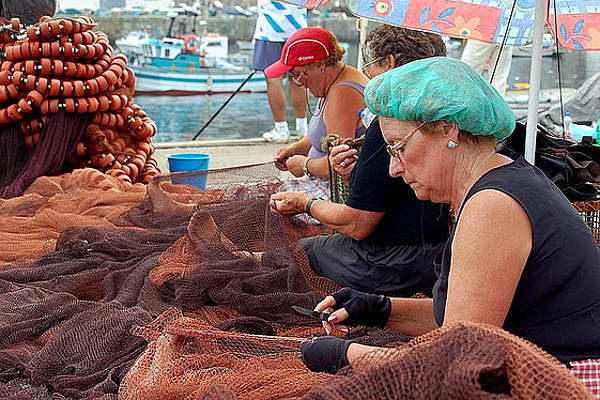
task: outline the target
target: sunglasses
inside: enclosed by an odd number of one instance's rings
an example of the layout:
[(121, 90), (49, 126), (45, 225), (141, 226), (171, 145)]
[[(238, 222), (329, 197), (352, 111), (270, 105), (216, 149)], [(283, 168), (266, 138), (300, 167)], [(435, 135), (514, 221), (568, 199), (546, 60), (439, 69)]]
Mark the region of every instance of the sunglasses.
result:
[(388, 144), (386, 147), (387, 152), (392, 158), (396, 157), (399, 160), (403, 162), (404, 160), (404, 151), (409, 140), (420, 128), (426, 124), (426, 122), (421, 122), (415, 129), (405, 136), (403, 138), (393, 145)]

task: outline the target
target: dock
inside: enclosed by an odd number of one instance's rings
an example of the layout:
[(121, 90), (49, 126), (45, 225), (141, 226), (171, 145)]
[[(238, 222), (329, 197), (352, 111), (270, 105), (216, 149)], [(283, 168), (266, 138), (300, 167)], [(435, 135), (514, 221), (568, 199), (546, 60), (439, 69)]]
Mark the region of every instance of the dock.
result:
[[(211, 160), (209, 165), (209, 169), (216, 169), (230, 167), (236, 167), (268, 162), (273, 160), (274, 153), (280, 148), (287, 145), (284, 143), (266, 142), (263, 138), (255, 138), (253, 139), (221, 140), (187, 141), (183, 142), (154, 143), (156, 150), (154, 155), (163, 173), (168, 173), (169, 169), (167, 159), (168, 154), (183, 153), (207, 153), (212, 155)], [(292, 141), (297, 140), (299, 137), (292, 137)]]

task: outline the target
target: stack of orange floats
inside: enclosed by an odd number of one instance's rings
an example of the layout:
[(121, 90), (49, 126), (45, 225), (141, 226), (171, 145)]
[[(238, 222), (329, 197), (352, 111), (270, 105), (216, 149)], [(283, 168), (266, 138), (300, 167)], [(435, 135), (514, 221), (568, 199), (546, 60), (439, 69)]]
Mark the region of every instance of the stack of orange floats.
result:
[(39, 141), (47, 117), (62, 110), (71, 113), (90, 113), (94, 116), (85, 134), (70, 157), (70, 163), (75, 167), (94, 167), (127, 183), (148, 182), (159, 172), (157, 162), (152, 156), (154, 149), (150, 139), (156, 132), (156, 124), (132, 101), (135, 85), (135, 77), (133, 71), (127, 67), (126, 57), (114, 54), (105, 33), (90, 30), (96, 25), (91, 17), (63, 18), (42, 17), (37, 25), (25, 27), (18, 18), (13, 18), (8, 26), (0, 26), (0, 103), (4, 108), (0, 109), (0, 124), (20, 123), (26, 145), (32, 149)]

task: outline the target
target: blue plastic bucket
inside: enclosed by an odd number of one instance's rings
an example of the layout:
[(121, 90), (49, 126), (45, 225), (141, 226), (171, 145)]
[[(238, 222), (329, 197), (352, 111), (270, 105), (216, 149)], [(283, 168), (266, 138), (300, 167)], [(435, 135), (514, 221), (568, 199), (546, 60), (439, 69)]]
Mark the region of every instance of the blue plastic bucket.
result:
[[(167, 156), (170, 172), (181, 172), (204, 171), (208, 170), (209, 162), (211, 158), (211, 154), (201, 153), (180, 153), (178, 154), (172, 154)], [(195, 186), (201, 189), (206, 189), (207, 174), (195, 174), (197, 175), (185, 176), (173, 176), (171, 181), (175, 184), (185, 184)]]

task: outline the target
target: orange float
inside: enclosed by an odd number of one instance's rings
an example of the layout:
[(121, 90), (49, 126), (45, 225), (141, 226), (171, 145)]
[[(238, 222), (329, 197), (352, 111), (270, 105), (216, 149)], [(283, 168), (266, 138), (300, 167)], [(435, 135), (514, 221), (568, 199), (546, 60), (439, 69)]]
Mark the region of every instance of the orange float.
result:
[[(122, 55), (114, 55), (106, 34), (91, 30), (95, 25), (90, 17), (64, 18), (43, 17), (37, 25), (27, 27), (21, 24), (18, 18), (13, 18), (10, 23), (14, 32), (0, 32), (0, 50), (4, 58), (0, 65), (0, 111), (0, 124), (18, 122), (24, 137), (26, 146), (33, 147), (43, 139), (45, 118), (60, 111), (71, 113), (92, 114), (91, 123), (82, 139), (78, 142), (69, 158), (74, 167), (91, 165), (116, 177), (126, 183), (149, 182), (158, 174), (157, 163), (152, 157), (154, 150), (150, 139), (156, 132), (156, 125), (131, 99), (135, 85), (135, 74), (128, 68), (126, 58)], [(194, 35), (187, 35), (184, 39), (185, 51), (193, 52), (197, 50), (199, 39)]]

